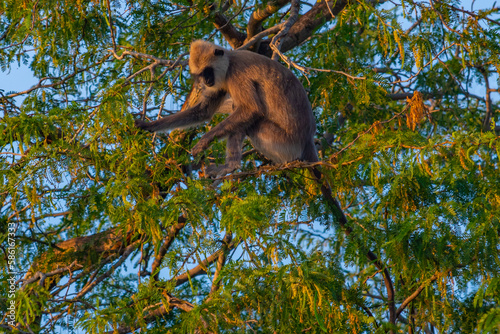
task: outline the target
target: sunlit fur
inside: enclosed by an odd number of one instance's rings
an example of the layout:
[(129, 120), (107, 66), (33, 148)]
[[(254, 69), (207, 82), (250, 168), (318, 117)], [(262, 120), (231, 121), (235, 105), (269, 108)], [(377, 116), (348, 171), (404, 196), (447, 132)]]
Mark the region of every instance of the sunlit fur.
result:
[(190, 71), (193, 76), (199, 76), (206, 67), (209, 66), (213, 68), (216, 80), (215, 85), (208, 89), (212, 90), (221, 89), (226, 89), (225, 82), (226, 82), (225, 78), (229, 65), (229, 59), (225, 56), (217, 56), (213, 54), (216, 49), (223, 51), (225, 55), (230, 51), (217, 46), (209, 42), (198, 40), (192, 43), (190, 49), (190, 56), (189, 63)]
[(192, 150), (192, 154), (196, 155), (204, 151), (215, 138), (227, 138), (227, 149), (226, 164), (218, 167), (210, 167), (209, 174), (218, 175), (228, 173), (239, 167), (241, 160), (241, 148), (244, 137), (248, 137), (255, 148), (273, 162), (282, 163), (295, 160), (314, 161), (318, 160), (314, 144), (315, 122), (310, 104), (303, 86), (289, 69), (266, 57), (249, 51), (230, 51), (205, 41), (196, 41), (191, 44), (189, 65), (194, 81), (193, 88), (180, 112), (149, 123), (138, 121), (135, 126), (150, 131), (160, 131), (193, 126), (210, 119), (216, 111), (228, 112), (229, 116), (204, 135)]

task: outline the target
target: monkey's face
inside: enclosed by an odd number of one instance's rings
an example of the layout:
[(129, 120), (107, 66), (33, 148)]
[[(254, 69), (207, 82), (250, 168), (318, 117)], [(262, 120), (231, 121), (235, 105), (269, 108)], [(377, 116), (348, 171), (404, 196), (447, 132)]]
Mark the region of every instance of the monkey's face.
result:
[(216, 90), (224, 89), (225, 80), (229, 63), (229, 59), (226, 54), (226, 50), (208, 42), (202, 41), (197, 41), (192, 43), (190, 53), (190, 61), (189, 59), (190, 70), (193, 75), (199, 79), (199, 82), (203, 83), (206, 87), (215, 89)]
[(214, 71), (212, 67), (206, 67), (202, 72), (200, 75), (200, 76), (203, 80), (204, 83), (209, 87), (211, 87), (215, 85), (215, 76)]

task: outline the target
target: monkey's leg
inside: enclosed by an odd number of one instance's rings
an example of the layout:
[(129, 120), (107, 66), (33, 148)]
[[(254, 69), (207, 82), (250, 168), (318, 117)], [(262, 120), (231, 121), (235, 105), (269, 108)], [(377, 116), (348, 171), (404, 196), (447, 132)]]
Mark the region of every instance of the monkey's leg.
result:
[(241, 166), (242, 152), (242, 145), (245, 135), (241, 132), (230, 135), (227, 139), (226, 148), (226, 157), (225, 164), (220, 166), (213, 164), (209, 165), (206, 170), (207, 176), (212, 177), (221, 176), (230, 173), (235, 170)]
[[(315, 155), (315, 146), (309, 147), (308, 142), (312, 142), (313, 138), (307, 138), (299, 130), (287, 128), (286, 129), (271, 121), (263, 120), (250, 129), (247, 134), (250, 139), (252, 144), (258, 151), (269, 159), (276, 163), (283, 163), (296, 160), (303, 160), (314, 159)], [(312, 149), (313, 151), (304, 158), (304, 153), (306, 149)]]
[(194, 147), (191, 151), (192, 155), (195, 156), (206, 150), (206, 149), (215, 138), (222, 138), (239, 133), (246, 133), (246, 130), (251, 127), (257, 122), (261, 120), (262, 115), (257, 112), (253, 112), (247, 109), (238, 108), (225, 119), (204, 135)]

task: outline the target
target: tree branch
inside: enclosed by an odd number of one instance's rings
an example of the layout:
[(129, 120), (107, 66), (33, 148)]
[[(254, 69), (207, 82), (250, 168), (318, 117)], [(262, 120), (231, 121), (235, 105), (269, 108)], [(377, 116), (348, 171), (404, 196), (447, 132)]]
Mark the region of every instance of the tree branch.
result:
[[(407, 297), (399, 307), (396, 312), (396, 320), (412, 300), (413, 301), (423, 290), (424, 288), (428, 286), (428, 284), (433, 282), (438, 278), (441, 276), (445, 276), (446, 275), (453, 270), (466, 267), (468, 264), (458, 264), (440, 273), (441, 272), (436, 272), (428, 279), (419, 286), (411, 295)], [(470, 259), (470, 263), (476, 260), (475, 256)]]
[(235, 49), (242, 45), (246, 39), (246, 35), (235, 28), (225, 16), (222, 13), (218, 12), (214, 14), (214, 25), (216, 29), (220, 31), (228, 43)]
[[(168, 304), (168, 308), (160, 303), (157, 304), (158, 308), (148, 312), (144, 317), (144, 321), (147, 323), (154, 321), (157, 318), (169, 313), (174, 307), (176, 307), (186, 312), (191, 311), (194, 307), (194, 305), (184, 300), (171, 296), (168, 294), (163, 294), (167, 298)], [(135, 331), (135, 329), (131, 327), (127, 326), (121, 326), (116, 329), (104, 333), (107, 334), (115, 334), (117, 333), (122, 334), (131, 333)], [(147, 307), (151, 309), (151, 306)]]
[[(55, 245), (54, 257), (50, 255), (51, 250), (41, 255), (38, 261), (33, 264), (26, 274), (23, 280), (23, 285), (32, 283), (39, 279), (48, 277), (55, 270), (61, 267), (69, 268), (67, 264), (69, 260), (74, 261), (71, 266), (75, 266), (83, 268), (87, 262), (88, 257), (92, 254), (96, 254), (108, 258), (113, 255), (118, 254), (123, 254), (127, 246), (131, 244), (131, 234), (124, 235), (115, 231), (115, 229), (110, 229), (93, 235), (73, 238), (59, 243)], [(49, 272), (41, 276), (40, 272)], [(52, 287), (57, 282), (55, 281), (51, 283)]]
[(23, 290), (28, 285), (37, 281), (38, 280), (40, 280), (39, 285), (43, 285), (44, 281), (47, 277), (49, 277), (60, 274), (64, 272), (69, 271), (74, 267), (82, 268), (83, 266), (82, 265), (77, 263), (77, 260), (76, 260), (69, 265), (65, 267), (56, 269), (50, 272), (44, 273), (40, 271), (37, 272), (29, 278), (27, 279), (20, 279), (16, 284), (20, 282), (24, 283), (23, 284)]
[(286, 36), (286, 35), (297, 20), (300, 8), (300, 0), (292, 0), (290, 11), (290, 15), (289, 17), (282, 26), (282, 28), (279, 33), (274, 36), (271, 41), (270, 46), (273, 51), (272, 59), (277, 61), (279, 57), (283, 57), (280, 51), (281, 49), (281, 40), (282, 36)]
[(485, 99), (486, 113), (483, 120), (482, 124), (483, 128), (483, 131), (490, 131), (491, 129), (491, 123), (490, 125), (492, 114), (493, 116), (493, 110), (492, 105), (489, 79), (488, 75), (488, 71), (483, 67), (478, 67), (478, 69), (483, 76), (485, 83), (486, 94)]
[[(190, 279), (195, 277), (199, 275), (205, 274), (207, 273), (205, 269), (209, 265), (219, 259), (220, 254), (228, 251), (235, 247), (236, 241), (232, 241), (226, 247), (226, 244), (220, 249), (211, 255), (189, 271), (174, 278), (171, 280), (176, 282), (176, 287), (184, 283)], [(228, 232), (224, 238), (223, 242), (229, 242), (233, 236)]]
[(260, 32), (262, 28), (262, 22), (269, 17), (278, 11), (291, 0), (276, 0), (274, 1), (268, 2), (265, 8), (255, 10), (251, 15), (247, 25), (247, 31), (246, 29), (247, 34), (246, 38), (245, 43), (250, 39)]
[(288, 34), (282, 38), (281, 47), (281, 52), (285, 53), (290, 50), (299, 45), (312, 35), (315, 30), (327, 22), (333, 19), (333, 15), (338, 15), (350, 2), (349, 0), (329, 1), (328, 4), (324, 1), (317, 2), (310, 10), (300, 17), (290, 29)]
[[(216, 272), (212, 281), (216, 282), (217, 278), (217, 273), (223, 266), (225, 259), (225, 253), (236, 246), (236, 242), (232, 242), (232, 233), (228, 231), (223, 239), (224, 244), (221, 249), (217, 251), (203, 261), (196, 267), (192, 269), (188, 272), (173, 279), (177, 281), (175, 286), (178, 286), (192, 278), (202, 274), (206, 274), (205, 268), (210, 264), (218, 260)], [(158, 305), (157, 308), (148, 312), (144, 317), (146, 322), (150, 322), (157, 318), (169, 313), (173, 308), (177, 308), (187, 312), (191, 311), (195, 306), (187, 301), (172, 296), (168, 293), (164, 293), (163, 296), (168, 300), (168, 308), (160, 303), (159, 303), (154, 306), (150, 306), (147, 308), (153, 308)], [(105, 332), (108, 334), (117, 333), (124, 334), (133, 332), (134, 328), (127, 326), (120, 326), (120, 327), (112, 331)], [(210, 294), (217, 289), (218, 285), (214, 282)]]
[(248, 49), (257, 43), (261, 41), (261, 39), (269, 35), (277, 33), (282, 29), (283, 25), (284, 24), (279, 24), (277, 25), (259, 33), (254, 36), (250, 39), (245, 41), (245, 44), (239, 47), (238, 50), (244, 50)]
[(399, 316), (403, 312), (410, 302), (414, 300), (428, 284), (433, 282), (434, 281), (439, 277), (438, 273), (436, 273), (428, 279), (417, 288), (411, 295), (407, 297), (399, 307), (396, 312), (396, 320)]
[(163, 243), (158, 252), (152, 265), (151, 271), (153, 275), (153, 280), (158, 280), (159, 276), (159, 268), (161, 264), (166, 253), (180, 231), (186, 224), (187, 220), (184, 216), (180, 216), (176, 225), (172, 226), (169, 233), (165, 238)]
[[(346, 235), (349, 236), (353, 231), (352, 227), (348, 225), (348, 220), (338, 200), (333, 196), (330, 185), (329, 185), (327, 180), (321, 180), (321, 173), (316, 169), (312, 169), (312, 172), (321, 186), (321, 191), (326, 201), (332, 212), (336, 217), (338, 222)], [(383, 274), (383, 278), (386, 289), (390, 319), (391, 324), (395, 324), (396, 319), (395, 302), (395, 293), (389, 270), (384, 266), (373, 252), (369, 250), (364, 250), (369, 261), (377, 267)]]
[(211, 299), (211, 295), (219, 289), (220, 285), (218, 281), (219, 274), (223, 267), (225, 263), (229, 245), (232, 239), (232, 232), (228, 231), (223, 239), (223, 245), (221, 250), (222, 250), (218, 257), (216, 269), (212, 280), (212, 286), (209, 295), (210, 295), (207, 301)]
[(94, 281), (90, 283), (90, 282), (84, 287), (82, 289), (77, 295), (75, 298), (78, 299), (85, 295), (86, 294), (94, 288), (94, 287), (105, 279), (111, 276), (111, 275), (128, 257), (136, 247), (139, 241), (136, 241), (130, 245), (125, 248), (121, 257), (107, 272), (100, 276)]
[[(10, 94), (5, 96), (1, 96), (0, 100), (13, 98), (22, 95), (27, 94), (35, 90), (42, 88), (49, 88), (57, 86), (63, 84), (68, 80), (83, 72), (87, 71), (92, 68), (100, 65), (109, 59), (109, 55), (106, 55), (102, 60), (96, 63), (86, 67), (75, 70), (74, 72), (61, 79), (61, 77), (45, 77), (39, 80), (38, 84), (24, 91)], [(48, 84), (43, 84), (44, 81), (49, 80), (54, 80), (56, 79), (60, 79), (59, 81)]]

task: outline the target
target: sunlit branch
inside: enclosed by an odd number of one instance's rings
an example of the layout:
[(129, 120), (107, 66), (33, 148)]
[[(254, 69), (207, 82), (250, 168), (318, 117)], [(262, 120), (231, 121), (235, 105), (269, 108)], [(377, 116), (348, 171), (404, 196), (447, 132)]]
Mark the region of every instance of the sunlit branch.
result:
[(248, 40), (252, 38), (258, 34), (262, 26), (262, 22), (275, 13), (288, 3), (291, 1), (289, 0), (276, 0), (274, 1), (268, 2), (264, 8), (255, 10), (251, 15), (247, 25), (247, 35), (246, 39)]
[(275, 26), (267, 29), (255, 35), (250, 39), (246, 41), (243, 45), (236, 49), (239, 50), (245, 50), (250, 48), (257, 43), (262, 40), (262, 38), (266, 37), (266, 36), (274, 34), (278, 32), (282, 29), (283, 25), (284, 24), (279, 24)]
[(180, 216), (176, 225), (172, 226), (168, 234), (165, 238), (163, 243), (160, 248), (156, 256), (152, 265), (151, 271), (153, 275), (153, 280), (158, 280), (159, 276), (159, 268), (162, 262), (165, 255), (169, 249), (171, 245), (180, 231), (186, 224), (187, 220), (184, 216)]
[[(187, 272), (176, 277), (172, 279), (176, 284), (178, 286), (195, 277), (199, 275), (207, 274), (206, 270), (209, 265), (214, 262), (218, 260), (220, 254), (235, 247), (238, 242), (237, 240), (234, 240), (227, 245), (225, 245), (220, 249), (198, 264), (198, 265)], [(225, 241), (230, 240), (231, 236), (228, 234), (226, 234)]]

